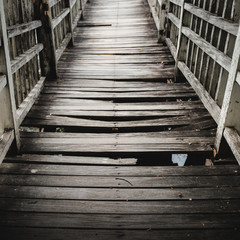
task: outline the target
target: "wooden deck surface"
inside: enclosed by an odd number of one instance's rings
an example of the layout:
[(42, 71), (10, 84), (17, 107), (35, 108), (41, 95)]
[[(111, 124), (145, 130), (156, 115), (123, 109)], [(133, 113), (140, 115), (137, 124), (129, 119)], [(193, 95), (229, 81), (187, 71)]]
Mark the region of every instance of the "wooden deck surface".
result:
[(212, 154), (216, 125), (188, 83), (173, 83), (174, 61), (167, 47), (162, 44), (157, 44), (157, 34), (146, 0), (91, 0), (84, 12), (84, 21), (79, 22), (75, 34), (75, 46), (66, 50), (59, 62), (59, 79), (47, 82), (42, 94), (24, 121), (23, 126), (40, 128), (41, 132), (22, 132), (22, 155), (6, 158), (0, 169), (0, 228), (3, 239), (53, 239), (63, 240), (70, 239), (140, 239), (144, 240), (171, 239), (240, 239), (240, 168), (236, 166), (220, 166), (214, 167), (194, 166), (190, 167), (162, 166), (170, 164), (171, 153), (187, 153), (191, 158), (191, 164), (194, 164), (194, 157), (201, 156), (201, 161)]

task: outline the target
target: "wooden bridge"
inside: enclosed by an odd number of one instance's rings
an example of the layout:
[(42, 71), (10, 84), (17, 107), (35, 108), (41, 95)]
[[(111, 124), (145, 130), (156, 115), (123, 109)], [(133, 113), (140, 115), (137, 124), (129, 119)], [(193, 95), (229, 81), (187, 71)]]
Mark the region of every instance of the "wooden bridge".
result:
[[(240, 70), (239, 66), (240, 50), (240, 39), (239, 20), (240, 5), (238, 0), (93, 0), (89, 2), (82, 0), (5, 0), (0, 2), (1, 23), (0, 28), (0, 70), (0, 136), (0, 221), (1, 239), (40, 239), (150, 239), (240, 239), (240, 231), (240, 139), (239, 134)], [(171, 161), (180, 155), (186, 162), (184, 167), (178, 167)]]

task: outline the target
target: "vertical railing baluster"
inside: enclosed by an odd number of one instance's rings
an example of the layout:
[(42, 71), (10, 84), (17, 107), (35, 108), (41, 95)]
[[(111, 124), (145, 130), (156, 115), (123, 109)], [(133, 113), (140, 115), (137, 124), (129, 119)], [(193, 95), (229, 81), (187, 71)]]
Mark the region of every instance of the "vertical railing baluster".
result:
[(182, 0), (181, 4), (180, 8), (181, 7), (180, 17), (179, 26), (178, 38), (176, 51), (175, 62), (175, 82), (176, 80), (176, 79), (178, 71), (178, 62), (181, 60), (183, 60), (186, 54), (186, 49), (185, 44), (183, 44), (182, 30), (183, 24), (184, 10), (185, 0)]

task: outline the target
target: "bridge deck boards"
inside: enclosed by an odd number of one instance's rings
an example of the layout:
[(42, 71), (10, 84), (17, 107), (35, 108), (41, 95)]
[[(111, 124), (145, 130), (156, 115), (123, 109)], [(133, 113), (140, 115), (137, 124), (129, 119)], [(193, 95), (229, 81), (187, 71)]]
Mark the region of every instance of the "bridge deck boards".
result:
[(216, 125), (193, 90), (187, 82), (174, 83), (174, 61), (166, 46), (157, 43), (157, 32), (146, 0), (91, 0), (84, 12), (84, 20), (79, 22), (75, 34), (75, 46), (66, 50), (58, 63), (59, 79), (48, 81), (38, 100), (23, 123), (23, 127), (36, 127), (39, 132), (21, 132), (22, 154), (15, 157), (8, 156), (0, 168), (0, 230), (5, 239), (40, 239), (79, 239), (83, 240), (100, 239), (173, 239), (239, 239), (240, 230), (240, 168), (236, 166), (219, 166), (215, 167), (195, 166), (176, 167), (170, 166), (172, 153), (187, 153), (192, 164), (204, 161), (206, 157), (211, 157)]

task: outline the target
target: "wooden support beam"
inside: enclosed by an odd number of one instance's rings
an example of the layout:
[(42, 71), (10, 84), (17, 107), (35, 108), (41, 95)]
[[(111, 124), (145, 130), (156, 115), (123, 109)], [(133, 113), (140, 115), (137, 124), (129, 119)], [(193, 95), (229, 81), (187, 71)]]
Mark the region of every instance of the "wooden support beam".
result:
[(35, 21), (33, 21), (26, 23), (15, 25), (8, 27), (7, 26), (8, 38), (11, 38), (22, 34), (30, 31), (42, 26), (42, 25), (41, 21), (37, 20)]
[(42, 51), (44, 47), (43, 44), (38, 44), (36, 45), (22, 54), (18, 56), (18, 57), (11, 61), (11, 68), (12, 74), (13, 74), (23, 66), (37, 55)]
[(167, 22), (167, 12), (169, 11), (169, 7), (168, 0), (158, 0), (159, 6), (159, 11), (158, 15), (159, 21), (158, 40), (160, 42), (164, 42), (166, 38)]
[(39, 42), (43, 44), (44, 45), (44, 49), (40, 53), (40, 57), (41, 69), (42, 75), (51, 78), (58, 78), (57, 69), (56, 49), (55, 42), (55, 38), (53, 29), (52, 24), (52, 17), (50, 4), (56, 3), (59, 1), (40, 0), (36, 0), (34, 1), (35, 19), (40, 19), (42, 23), (42, 27), (37, 29), (37, 34)]
[[(68, 7), (69, 11), (69, 14), (66, 16), (67, 18), (68, 25), (70, 34), (71, 34), (70, 42), (70, 46), (74, 46), (74, 40), (73, 25), (73, 18), (71, 4), (71, 0), (65, 0), (65, 6)], [(76, 2), (72, 5), (73, 6)], [(66, 35), (65, 38), (67, 37)]]

